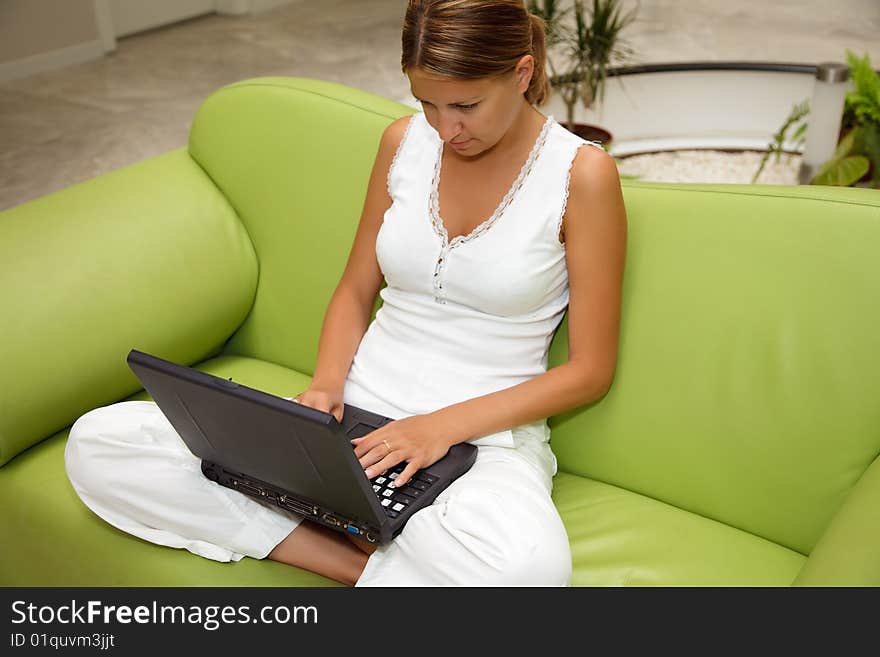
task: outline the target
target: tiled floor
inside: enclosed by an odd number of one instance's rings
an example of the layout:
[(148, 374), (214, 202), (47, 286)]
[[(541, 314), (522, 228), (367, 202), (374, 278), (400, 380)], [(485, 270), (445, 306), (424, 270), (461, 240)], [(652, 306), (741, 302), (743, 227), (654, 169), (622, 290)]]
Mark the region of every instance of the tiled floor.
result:
[[(0, 85), (0, 211), (92, 177), (184, 145), (192, 116), (203, 99), (219, 86), (246, 78), (270, 75), (295, 75), (334, 80), (401, 101), (409, 97), (408, 83), (399, 70), (400, 26), (405, 0), (295, 0), (290, 5), (260, 15), (245, 17), (210, 16), (118, 40), (117, 51), (102, 59)], [(880, 0), (779, 0), (773, 3), (760, 0), (640, 0), (639, 19), (628, 36), (638, 55), (633, 63), (714, 60), (778, 61), (808, 63), (843, 59), (846, 47), (871, 56), (876, 68), (880, 65)]]

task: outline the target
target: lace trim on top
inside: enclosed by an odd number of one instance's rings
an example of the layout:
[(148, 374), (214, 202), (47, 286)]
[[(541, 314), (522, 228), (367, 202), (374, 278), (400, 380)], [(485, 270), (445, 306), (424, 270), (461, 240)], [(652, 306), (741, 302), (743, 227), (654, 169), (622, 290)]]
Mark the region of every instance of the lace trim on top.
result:
[(393, 197), (391, 189), (391, 177), (401, 153), (409, 135), (411, 129), (415, 121), (416, 115), (414, 114), (407, 123), (404, 133), (394, 155), (388, 170), (386, 178), (386, 186), (389, 197)]
[(585, 145), (590, 145), (598, 148), (604, 152), (607, 152), (600, 142), (585, 140), (575, 150), (570, 163), (566, 177), (563, 196), (562, 209), (556, 224), (556, 230), (555, 235), (557, 243), (564, 248), (566, 242), (560, 242), (559, 239), (565, 214), (567, 209), (567, 204), (570, 191), (570, 183), (571, 171), (573, 167), (575, 158), (581, 147)]
[(516, 194), (524, 183), (545, 142), (554, 121), (553, 116), (548, 116), (539, 135), (515, 181), (491, 216), (466, 235), (456, 236), (450, 243), (448, 233), (439, 213), (439, 184), (442, 165), (443, 141), (440, 141), (435, 165), (429, 202), (429, 210), (432, 224), (435, 231), (443, 240), (444, 250), (451, 250), (459, 245), (477, 238), (488, 230), (503, 213), (513, 200)]

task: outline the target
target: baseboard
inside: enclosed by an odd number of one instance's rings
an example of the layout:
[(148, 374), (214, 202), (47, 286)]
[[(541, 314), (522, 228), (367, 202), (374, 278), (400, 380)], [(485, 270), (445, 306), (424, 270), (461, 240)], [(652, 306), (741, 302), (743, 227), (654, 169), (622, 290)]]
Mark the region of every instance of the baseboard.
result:
[(284, 5), (291, 4), (292, 0), (216, 0), (215, 6), (218, 14), (231, 15), (255, 14), (270, 10)]
[(247, 14), (250, 9), (248, 0), (216, 0), (215, 4), (216, 12), (222, 15), (240, 15)]
[(251, 0), (251, 13), (258, 13), (271, 10), (287, 4), (291, 4), (292, 0)]
[(12, 61), (0, 63), (0, 83), (66, 67), (103, 57), (105, 53), (104, 44), (100, 38), (94, 40)]

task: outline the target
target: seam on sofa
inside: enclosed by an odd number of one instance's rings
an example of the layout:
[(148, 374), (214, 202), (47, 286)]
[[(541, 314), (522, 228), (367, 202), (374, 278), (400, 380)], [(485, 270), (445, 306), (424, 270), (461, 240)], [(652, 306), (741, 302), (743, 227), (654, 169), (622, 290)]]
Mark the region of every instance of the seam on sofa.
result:
[[(744, 189), (731, 190), (709, 189), (702, 189), (694, 187), (675, 186), (674, 191), (718, 194), (741, 195), (764, 198), (782, 198), (794, 200), (821, 201), (840, 204), (874, 208), (880, 210), (880, 204), (875, 204), (842, 199), (838, 199), (821, 196), (810, 196), (790, 195), (782, 193), (757, 193)], [(690, 185), (694, 183), (671, 183), (666, 185), (655, 183), (642, 183), (636, 182), (625, 184), (634, 188), (664, 190), (668, 192), (673, 185)]]
[[(334, 96), (325, 94), (311, 90), (302, 88), (270, 83), (237, 83), (231, 86), (225, 87), (211, 95), (217, 95), (232, 90), (250, 87), (266, 87), (291, 90), (316, 96), (323, 98), (379, 116), (393, 120), (399, 117), (381, 112), (346, 101)], [(386, 98), (382, 99), (388, 102), (397, 102)], [(410, 108), (414, 113), (418, 111), (413, 108)]]
[(202, 172), (205, 176), (215, 188), (223, 197), (247, 236), (257, 265), (257, 279), (255, 283), (255, 288), (250, 307), (242, 321), (229, 337), (225, 340), (216, 353), (208, 355), (204, 360), (218, 356), (223, 355), (226, 346), (232, 338), (247, 321), (254, 308), (259, 290), (262, 270), (260, 258), (253, 239), (249, 232), (246, 224), (242, 219), (241, 213), (230, 198), (205, 168), (192, 153), (188, 144), (179, 150), (186, 150), (187, 154), (193, 162)]

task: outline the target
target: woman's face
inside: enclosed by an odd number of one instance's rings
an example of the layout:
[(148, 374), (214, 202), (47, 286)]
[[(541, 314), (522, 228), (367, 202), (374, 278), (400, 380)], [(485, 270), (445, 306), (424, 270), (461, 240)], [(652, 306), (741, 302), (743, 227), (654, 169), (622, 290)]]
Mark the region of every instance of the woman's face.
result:
[(426, 119), (444, 141), (460, 155), (467, 157), (475, 156), (494, 146), (509, 130), (526, 103), (523, 95), (528, 86), (533, 68), (533, 58), (526, 54), (513, 71), (496, 76), (471, 80), (463, 80), (437, 76), (414, 66), (407, 71), (413, 96), (422, 103)]

